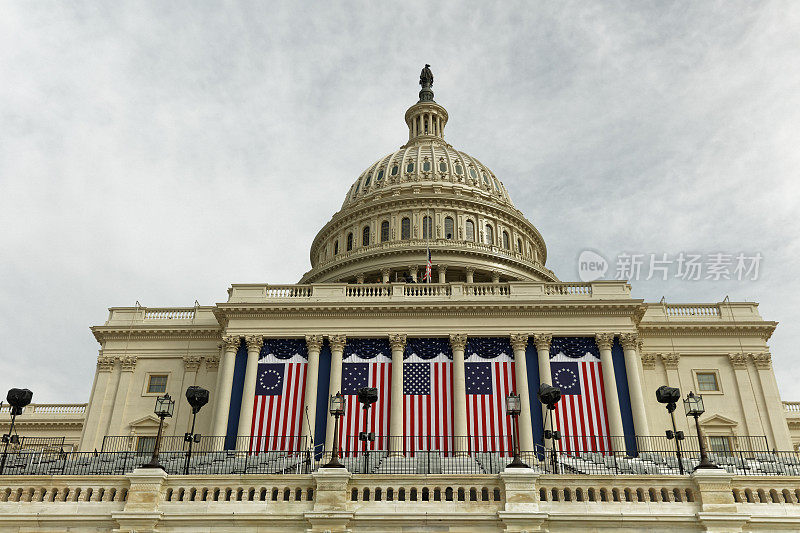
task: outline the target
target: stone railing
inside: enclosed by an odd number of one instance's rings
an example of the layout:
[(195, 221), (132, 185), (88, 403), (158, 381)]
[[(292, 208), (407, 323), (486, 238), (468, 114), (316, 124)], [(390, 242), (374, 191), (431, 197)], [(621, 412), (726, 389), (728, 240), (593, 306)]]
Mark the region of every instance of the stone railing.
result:
[[(30, 404), (24, 408), (23, 415), (42, 414), (54, 414), (58, 415), (63, 414), (75, 414), (84, 415), (88, 404), (59, 404), (43, 403), (41, 404)], [(0, 414), (10, 413), (10, 405), (2, 405), (0, 408)]]
[(306, 475), (244, 476), (230, 476), (210, 475), (208, 476), (171, 476), (166, 479), (164, 486), (164, 502), (172, 504), (184, 504), (204, 502), (242, 502), (311, 503), (308, 508), (313, 506), (315, 487), (313, 477)]
[(144, 308), (144, 320), (192, 320), (195, 316), (195, 308)]
[[(130, 482), (126, 476), (0, 476), (0, 503), (6, 504), (13, 503), (32, 503), (95, 502), (125, 502)], [(124, 505), (120, 504), (113, 507), (121, 510)]]
[(796, 401), (784, 401), (782, 402), (784, 409), (784, 411), (788, 413), (795, 413), (800, 414), (800, 402)]
[(720, 308), (718, 304), (666, 304), (665, 307), (667, 315), (671, 318), (692, 318), (701, 317), (716, 318), (721, 316)]

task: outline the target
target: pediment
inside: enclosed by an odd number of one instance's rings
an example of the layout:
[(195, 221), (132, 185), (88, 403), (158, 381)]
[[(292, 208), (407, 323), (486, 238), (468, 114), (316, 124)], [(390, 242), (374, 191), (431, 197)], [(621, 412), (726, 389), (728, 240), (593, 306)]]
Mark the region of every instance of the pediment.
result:
[[(153, 428), (157, 429), (159, 425), (159, 418), (152, 414), (146, 416), (133, 421), (129, 425), (130, 428), (137, 429)], [(164, 427), (168, 427), (168, 423), (165, 419), (164, 423)]]
[(701, 426), (734, 427), (738, 425), (736, 421), (721, 415), (716, 414), (709, 417), (704, 420), (700, 420)]

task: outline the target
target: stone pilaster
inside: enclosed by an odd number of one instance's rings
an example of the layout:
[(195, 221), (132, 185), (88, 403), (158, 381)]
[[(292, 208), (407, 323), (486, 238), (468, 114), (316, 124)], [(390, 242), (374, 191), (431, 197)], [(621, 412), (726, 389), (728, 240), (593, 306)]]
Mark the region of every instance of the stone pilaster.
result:
[(247, 359), (240, 412), (237, 436), (237, 449), (244, 450), (248, 447), (248, 439), (242, 437), (250, 437), (251, 431), (252, 417), (258, 367), (258, 361), (260, 353), (264, 340), (261, 335), (250, 335), (245, 338), (247, 349)]
[(455, 451), (461, 453), (467, 451), (467, 410), (466, 395), (465, 372), (465, 349), (467, 341), (467, 334), (450, 334), (449, 338), (453, 357), (453, 385), (454, 419), (454, 443)]
[(403, 371), (403, 356), (407, 338), (406, 334), (399, 333), (389, 335), (392, 357), (392, 377), (391, 400), (390, 429), (390, 434), (389, 445), (390, 451), (398, 452), (403, 449), (402, 442), (404, 434), (404, 428)]
[(615, 375), (611, 350), (614, 339), (614, 333), (598, 333), (595, 337), (599, 349), (603, 374), (603, 382), (605, 390), (605, 396), (609, 419), (609, 427), (612, 436), (624, 436), (619, 398)]
[(516, 393), (520, 395), (521, 409), (518, 425), (519, 425), (519, 447), (520, 451), (534, 451), (530, 397), (528, 385), (527, 372), (526, 351), (528, 343), (528, 334), (511, 334), (510, 341), (514, 354), (516, 384), (517, 388)]

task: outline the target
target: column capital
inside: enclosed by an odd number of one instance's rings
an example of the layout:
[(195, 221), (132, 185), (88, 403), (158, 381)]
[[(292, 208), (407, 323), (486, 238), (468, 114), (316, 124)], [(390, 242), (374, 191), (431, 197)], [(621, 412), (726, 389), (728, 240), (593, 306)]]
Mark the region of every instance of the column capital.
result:
[(666, 369), (677, 369), (679, 364), (680, 357), (680, 353), (663, 353), (659, 355)]
[(346, 335), (342, 334), (334, 334), (328, 336), (328, 340), (332, 351), (338, 350), (341, 351), (344, 349), (346, 342)]
[(238, 336), (229, 335), (222, 338), (222, 346), (225, 351), (234, 350), (232, 351), (237, 351), (241, 343), (241, 338)]
[(448, 266), (443, 264), (439, 264), (437, 265), (436, 265), (438, 273), (439, 272), (446, 272), (448, 267), (446, 267)]
[(380, 271), (382, 275), (383, 276), (389, 276), (391, 273), (391, 268), (385, 267), (383, 269), (382, 267)]
[(748, 359), (747, 354), (743, 353), (729, 353), (728, 356), (731, 364), (734, 369), (746, 369)]
[(771, 355), (768, 351), (763, 353), (754, 353), (750, 355), (757, 369), (762, 369), (762, 370), (771, 368)]
[(322, 335), (306, 335), (305, 339), (308, 351), (312, 351), (320, 352), (324, 339)]
[(390, 345), (392, 350), (400, 349), (401, 350), (405, 348), (407, 339), (407, 335), (404, 333), (389, 334), (389, 339)]
[(452, 350), (463, 350), (465, 349), (468, 337), (467, 334), (450, 334), (449, 339)]
[(264, 340), (263, 336), (259, 335), (249, 335), (245, 337), (248, 352), (256, 351), (260, 352), (260, 351), (263, 346)]
[(627, 350), (638, 350), (638, 335), (635, 333), (625, 333), (620, 335), (620, 342), (623, 348)]
[(121, 367), (122, 371), (133, 372), (137, 363), (138, 357), (134, 355), (127, 355), (119, 358), (120, 364), (121, 362)]
[(641, 357), (642, 364), (643, 368), (651, 369), (655, 368), (656, 354), (654, 353), (641, 353), (640, 357)]
[(219, 366), (220, 361), (220, 357), (218, 354), (215, 354), (204, 357), (205, 367), (207, 371), (217, 371)]
[(100, 354), (97, 359), (97, 372), (110, 372), (114, 369), (115, 359), (113, 356), (108, 356), (102, 355), (102, 351), (100, 351)]
[(512, 346), (513, 350), (525, 350), (527, 346), (528, 342), (528, 335), (520, 333), (510, 334), (510, 342)]
[(613, 344), (614, 338), (614, 333), (598, 333), (594, 336), (599, 349), (604, 350), (610, 350)]
[(186, 371), (197, 371), (199, 368), (203, 359), (201, 356), (191, 355), (184, 355), (183, 360)]
[(552, 341), (553, 335), (550, 333), (540, 333), (533, 335), (535, 345), (537, 350), (549, 350)]
[(465, 266), (465, 271), (469, 273), (473, 273), (475, 272), (475, 268), (471, 266), (467, 266), (466, 268)]

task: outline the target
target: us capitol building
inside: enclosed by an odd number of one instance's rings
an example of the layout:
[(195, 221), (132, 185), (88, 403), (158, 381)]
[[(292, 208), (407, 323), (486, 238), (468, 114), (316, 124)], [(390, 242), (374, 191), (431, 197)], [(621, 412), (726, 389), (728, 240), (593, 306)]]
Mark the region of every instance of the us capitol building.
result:
[[(434, 98), (432, 73), (426, 65), (420, 77), (419, 100), (404, 113), (409, 135), (405, 145), (370, 164), (347, 189), (342, 205), (310, 243), (311, 268), (295, 285), (233, 284), (224, 302), (180, 308), (112, 307), (106, 323), (90, 328), (100, 347), (88, 404), (29, 404), (15, 420), (0, 472), (0, 531), (331, 531), (698, 531), (800, 531), (800, 403), (781, 401), (767, 343), (778, 323), (761, 318), (757, 303), (728, 301), (690, 304), (650, 303), (632, 297), (627, 281), (565, 282), (546, 266), (547, 248), (543, 236), (515, 205), (500, 179), (478, 159), (451, 146), (444, 137), (450, 115)], [(209, 391), (208, 403), (195, 408), (185, 398), (191, 385)], [(561, 399), (548, 408), (540, 399), (540, 384), (557, 386)], [(669, 411), (655, 396), (661, 386), (678, 388)], [(11, 406), (0, 407), (4, 433), (9, 433)]]

